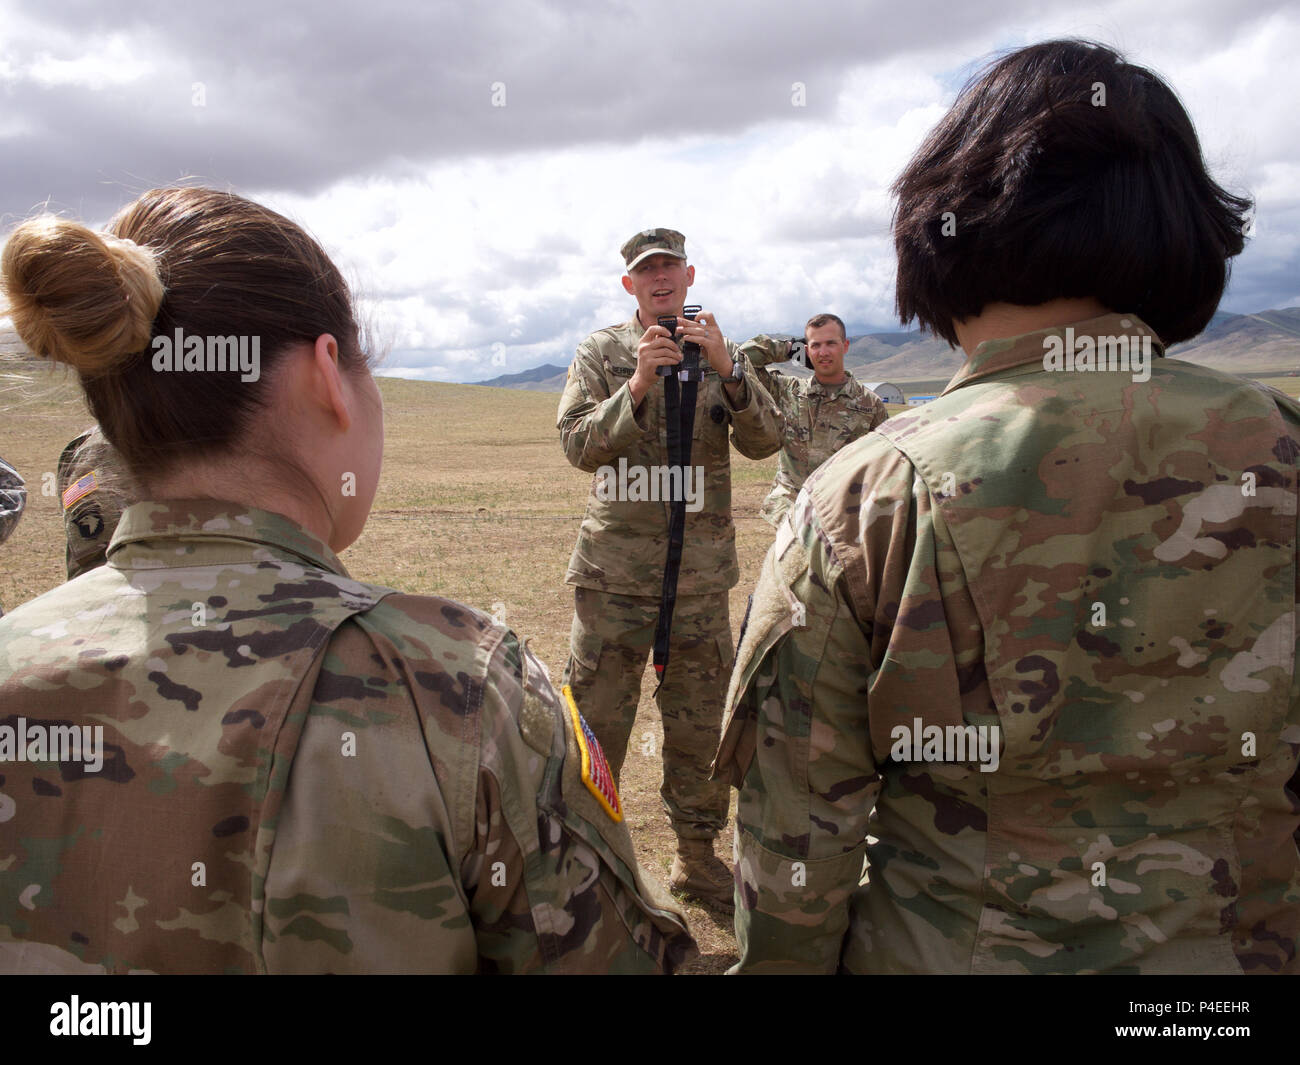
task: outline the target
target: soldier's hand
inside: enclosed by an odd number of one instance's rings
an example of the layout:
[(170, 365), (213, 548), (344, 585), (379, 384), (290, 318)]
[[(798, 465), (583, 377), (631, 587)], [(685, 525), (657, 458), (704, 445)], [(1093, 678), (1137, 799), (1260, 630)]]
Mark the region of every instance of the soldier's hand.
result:
[(682, 354), (677, 344), (667, 330), (657, 324), (649, 327), (643, 335), (637, 349), (637, 366), (629, 385), (634, 405), (639, 405), (646, 392), (653, 386), (657, 378), (656, 371), (660, 365), (674, 366), (682, 361)]
[(701, 311), (695, 321), (679, 318), (679, 332), (686, 340), (697, 344), (714, 370), (724, 377), (730, 374), (732, 369), (732, 360), (723, 334), (711, 312)]

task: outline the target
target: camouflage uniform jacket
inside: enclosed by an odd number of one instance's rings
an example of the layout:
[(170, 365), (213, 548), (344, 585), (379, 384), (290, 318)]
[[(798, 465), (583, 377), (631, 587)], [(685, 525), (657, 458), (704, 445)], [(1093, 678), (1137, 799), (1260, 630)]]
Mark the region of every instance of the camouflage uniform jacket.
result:
[[(1296, 845), (1300, 696), (1296, 671), (1298, 403), (1273, 390), (1199, 366), (1157, 356), (1146, 383), (1123, 371), (1046, 372), (1044, 347), (1065, 342), (1058, 329), (982, 344), (935, 402), (898, 415), (811, 475), (765, 561), (733, 674), (717, 767), (739, 787), (737, 934), (743, 970), (1006, 972), (1296, 972), (1300, 931), (1300, 861)], [(1137, 337), (1147, 329), (1131, 316), (1109, 315), (1073, 326), (1076, 337)], [(981, 725), (1001, 754), (972, 759), (969, 744)]]
[[(598, 331), (579, 344), (559, 407), (557, 422), (566, 456), (573, 466), (591, 473), (607, 466), (614, 475), (624, 464), (628, 470), (666, 470), (668, 463), (664, 390), (658, 381), (646, 394), (639, 409), (634, 411), (627, 385), (636, 369), (637, 346), (644, 331), (635, 317), (626, 323)], [(781, 445), (780, 417), (771, 398), (746, 368), (737, 408), (732, 404), (719, 377), (701, 355), (704, 376), (698, 390), (691, 465), (703, 468), (702, 509), (687, 511), (678, 595), (715, 594), (733, 587), (739, 578), (732, 513), (728, 427), (737, 450), (749, 458), (765, 458)], [(657, 501), (600, 497), (598, 476), (594, 481), (565, 583), (630, 596), (659, 596), (666, 559), (670, 503), (662, 492)], [(727, 342), (734, 359), (739, 349)]]
[(779, 453), (778, 470), (772, 488), (761, 509), (761, 516), (774, 527), (778, 526), (795, 499), (806, 478), (835, 452), (877, 427), (889, 417), (885, 404), (846, 370), (846, 380), (838, 385), (827, 386), (815, 378), (801, 379), (766, 370), (768, 364), (789, 360), (789, 343), (783, 339), (761, 335), (746, 342), (740, 349), (782, 412), (786, 434)]
[(4, 542), (14, 530), (24, 510), (27, 494), (24, 480), (13, 467), (0, 458), (0, 543)]
[[(0, 730), (0, 955), (0, 971), (386, 972), (651, 971), (672, 968), (694, 948), (678, 912), (641, 878), (626, 827), (604, 814), (580, 781), (573, 726), (538, 662), (509, 631), (476, 610), (444, 599), (408, 595), (353, 581), (329, 548), (284, 517), (217, 501), (140, 502), (126, 509), (102, 566), (26, 604), (0, 622)], [(103, 727), (102, 767), (87, 764), (88, 745), (57, 762), (15, 749), (17, 730), (49, 729), (40, 754), (53, 756), (54, 726)]]

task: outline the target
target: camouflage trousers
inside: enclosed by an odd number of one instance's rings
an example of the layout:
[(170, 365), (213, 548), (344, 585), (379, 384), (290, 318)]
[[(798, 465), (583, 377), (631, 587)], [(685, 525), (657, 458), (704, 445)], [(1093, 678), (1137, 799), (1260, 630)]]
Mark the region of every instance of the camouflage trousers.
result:
[[(663, 782), (660, 794), (678, 839), (713, 839), (725, 824), (730, 791), (726, 782), (709, 780), (710, 766), (718, 746), (727, 684), (734, 657), (727, 593), (679, 597), (674, 612), (667, 679), (655, 697), (663, 722)], [(652, 648), (659, 598), (617, 595), (579, 587), (575, 589), (575, 612), (571, 635), (571, 648), (563, 683), (570, 685), (579, 709), (599, 740), (616, 779), (621, 772), (639, 702), (643, 674)]]

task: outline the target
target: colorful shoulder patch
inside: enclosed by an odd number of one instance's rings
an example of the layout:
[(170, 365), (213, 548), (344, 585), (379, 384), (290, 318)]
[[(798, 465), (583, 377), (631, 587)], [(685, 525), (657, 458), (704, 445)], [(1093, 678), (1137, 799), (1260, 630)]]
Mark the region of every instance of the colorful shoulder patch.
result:
[(69, 486), (62, 495), (62, 505), (64, 510), (68, 509), (80, 499), (94, 491), (99, 487), (97, 476), (98, 470), (93, 470)]
[(561, 690), (567, 704), (582, 761), (581, 768), (582, 781), (611, 819), (617, 823), (623, 820), (620, 801), (612, 774), (600, 743), (579, 712), (570, 687), (566, 684)]

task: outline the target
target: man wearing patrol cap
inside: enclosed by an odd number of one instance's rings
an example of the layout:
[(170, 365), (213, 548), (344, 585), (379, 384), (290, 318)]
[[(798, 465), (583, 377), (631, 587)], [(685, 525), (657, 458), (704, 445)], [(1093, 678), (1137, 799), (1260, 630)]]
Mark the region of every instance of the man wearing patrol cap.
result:
[[(727, 593), (739, 578), (731, 504), (728, 432), (738, 451), (755, 459), (773, 454), (782, 442), (780, 416), (773, 402), (707, 310), (688, 320), (682, 314), (696, 268), (687, 264), (683, 234), (658, 227), (637, 233), (622, 246), (624, 290), (638, 302), (632, 320), (594, 332), (577, 346), (556, 422), (568, 461), (581, 470), (597, 473), (565, 581), (575, 586), (575, 611), (565, 681), (600, 741), (616, 776), (621, 770), (636, 713), (647, 654), (652, 648), (663, 590), (672, 504), (660, 495), (626, 490), (638, 474), (648, 484), (669, 468), (667, 403), (658, 367), (677, 368), (684, 356), (672, 334), (656, 319), (675, 316), (678, 338), (700, 346), (702, 372), (691, 435), (691, 468), (702, 473), (702, 500), (686, 514), (670, 641), (671, 660), (656, 695), (664, 726), (662, 797), (679, 842), (670, 885), (729, 913), (732, 907), (732, 876), (713, 853), (712, 842), (726, 821), (728, 787), (708, 779), (733, 655)], [(616, 467), (623, 472), (617, 485), (609, 476)]]

